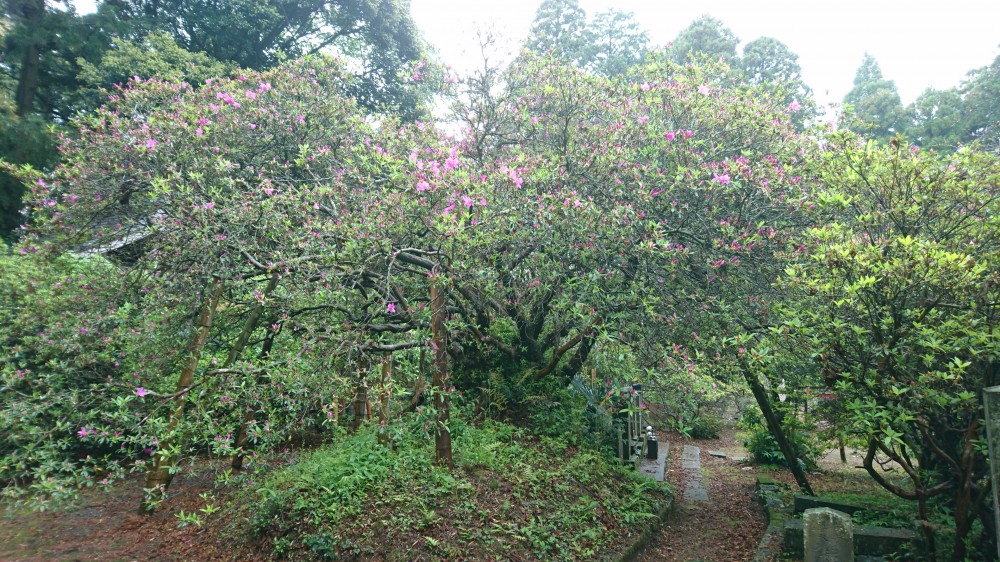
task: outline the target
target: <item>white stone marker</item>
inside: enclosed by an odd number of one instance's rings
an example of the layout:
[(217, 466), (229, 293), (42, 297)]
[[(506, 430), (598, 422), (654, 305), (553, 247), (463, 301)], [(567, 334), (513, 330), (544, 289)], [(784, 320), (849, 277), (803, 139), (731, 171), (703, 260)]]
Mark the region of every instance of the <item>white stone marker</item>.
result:
[(805, 511), (803, 515), (804, 547), (804, 562), (854, 562), (853, 531), (851, 516), (829, 508), (813, 508)]

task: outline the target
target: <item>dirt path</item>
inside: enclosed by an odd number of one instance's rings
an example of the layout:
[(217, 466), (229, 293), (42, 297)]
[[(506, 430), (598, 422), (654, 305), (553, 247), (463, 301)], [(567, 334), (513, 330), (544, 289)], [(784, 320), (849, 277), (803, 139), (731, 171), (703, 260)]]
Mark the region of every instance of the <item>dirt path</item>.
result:
[[(152, 517), (142, 517), (133, 512), (140, 500), (140, 474), (115, 487), (114, 493), (95, 492), (88, 494), (78, 509), (68, 512), (25, 513), (10, 515), (0, 511), (0, 560), (5, 562), (154, 560), (161, 561), (215, 561), (264, 559), (260, 554), (241, 549), (218, 534), (224, 523), (218, 514), (210, 517), (206, 526), (178, 528), (177, 511), (196, 512), (206, 504), (199, 494), (214, 494), (213, 503), (223, 505), (229, 492), (216, 488), (211, 468), (203, 465), (199, 474), (178, 474), (169, 498)], [(717, 440), (683, 440), (676, 436), (668, 436), (671, 452), (665, 477), (675, 486), (677, 506), (666, 527), (640, 557), (640, 561), (739, 561), (752, 559), (765, 527), (764, 515), (753, 494), (754, 470), (742, 470), (746, 465), (732, 460), (746, 454), (730, 428)], [(708, 501), (685, 500), (685, 471), (682, 467), (681, 454), (686, 444), (700, 448), (700, 482), (708, 496)], [(726, 459), (712, 457), (708, 451), (727, 452)]]
[[(154, 515), (146, 517), (136, 514), (141, 492), (141, 475), (135, 475), (114, 488), (113, 493), (97, 491), (87, 493), (78, 507), (70, 511), (53, 511), (40, 513), (27, 511), (11, 515), (0, 508), (0, 560), (5, 562), (78, 561), (166, 561), (253, 560), (244, 553), (238, 555), (207, 527), (190, 526), (179, 528), (176, 513), (182, 510), (196, 513), (206, 505), (200, 494), (225, 494), (215, 489), (214, 474), (211, 470), (203, 470), (197, 474), (179, 474), (171, 488), (171, 495)], [(213, 502), (220, 504), (226, 499), (218, 496)]]
[[(742, 470), (749, 465), (732, 460), (747, 455), (730, 428), (717, 440), (683, 440), (675, 436), (667, 437), (671, 444), (670, 460), (665, 479), (673, 484), (676, 494), (676, 507), (666, 526), (639, 558), (640, 562), (669, 561), (704, 561), (734, 562), (752, 560), (766, 526), (766, 518), (754, 494), (755, 470)], [(700, 483), (708, 492), (708, 501), (699, 501), (700, 493), (686, 493), (688, 487), (697, 487), (697, 479), (693, 477), (693, 469), (682, 466), (682, 454), (685, 445), (698, 447), (700, 451)], [(709, 451), (720, 451), (726, 453), (726, 459), (710, 456)]]

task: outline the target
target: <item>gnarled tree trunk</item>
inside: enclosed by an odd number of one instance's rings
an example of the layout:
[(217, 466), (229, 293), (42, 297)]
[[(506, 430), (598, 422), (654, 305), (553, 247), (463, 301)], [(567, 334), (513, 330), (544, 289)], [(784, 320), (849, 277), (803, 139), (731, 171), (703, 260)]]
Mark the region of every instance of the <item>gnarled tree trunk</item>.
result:
[(444, 293), (436, 283), (432, 283), (430, 290), (431, 298), (431, 319), (432, 341), (435, 353), (433, 377), (434, 401), (436, 412), (436, 427), (435, 446), (437, 463), (445, 465), (452, 469), (453, 463), (450, 432), (448, 425), (450, 414), (448, 359), (446, 349), (447, 344), (444, 323), (446, 311)]
[(202, 349), (209, 334), (217, 309), (222, 290), (222, 281), (216, 277), (213, 281), (208, 297), (202, 306), (197, 327), (187, 345), (187, 358), (176, 385), (173, 408), (170, 415), (166, 435), (159, 439), (157, 449), (148, 468), (144, 487), (145, 491), (140, 506), (140, 514), (152, 514), (157, 504), (163, 497), (172, 480), (172, 469), (178, 459), (173, 449), (177, 444), (174, 440), (174, 434), (178, 431), (183, 420), (184, 411), (187, 401), (187, 395), (194, 382), (194, 377)]
[(811, 496), (815, 495), (811, 488), (806, 477), (805, 472), (799, 464), (793, 448), (781, 425), (780, 421), (772, 407), (766, 390), (760, 382), (756, 374), (751, 371), (747, 365), (743, 364), (741, 370), (765, 418), (768, 428), (780, 447), (787, 464), (800, 488), (804, 493)]

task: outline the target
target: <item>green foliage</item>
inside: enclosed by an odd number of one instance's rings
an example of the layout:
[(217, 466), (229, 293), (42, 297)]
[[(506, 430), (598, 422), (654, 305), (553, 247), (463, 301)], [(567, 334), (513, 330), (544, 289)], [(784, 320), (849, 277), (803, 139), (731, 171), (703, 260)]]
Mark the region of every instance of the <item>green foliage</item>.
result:
[(697, 54), (713, 59), (724, 59), (735, 62), (736, 58), (736, 48), (740, 42), (737, 36), (721, 21), (706, 14), (696, 19), (678, 34), (669, 49), (670, 55), (675, 62), (682, 63), (691, 56)]
[(965, 121), (963, 103), (960, 93), (956, 89), (942, 90), (926, 89), (908, 109), (911, 121), (906, 132), (920, 148), (947, 151), (954, 150), (959, 144), (968, 140), (963, 131), (963, 126)]
[(638, 64), (642, 61), (649, 49), (648, 33), (641, 29), (633, 14), (616, 9), (610, 9), (596, 14), (590, 25), (594, 43), (593, 48), (595, 53), (592, 68), (599, 74), (607, 76), (624, 76), (628, 69)]
[(721, 418), (713, 414), (707, 413), (703, 413), (690, 421), (690, 426), (687, 433), (692, 439), (718, 439), (725, 423)]
[(13, 24), (4, 37), (3, 60), (12, 62), (2, 66), (18, 84), (17, 107), (20, 115), (39, 114), (47, 121), (54, 119), (64, 124), (81, 111), (91, 109), (80, 96), (79, 61), (96, 62), (109, 46), (112, 38), (127, 27), (107, 2), (100, 2), (95, 13), (79, 16), (70, 5), (68, 10), (43, 0), (17, 0), (6, 4), (7, 14)]
[(894, 81), (885, 79), (875, 58), (866, 53), (854, 79), (854, 85), (844, 98), (845, 109), (859, 119), (861, 123), (853, 125), (853, 129), (867, 137), (886, 141), (893, 133), (904, 133), (907, 125), (904, 110)]
[(0, 315), (0, 383), (0, 481), (15, 484), (4, 488), (5, 495), (16, 497), (25, 493), (36, 497), (39, 507), (75, 496), (79, 487), (95, 485), (115, 478), (116, 462), (123, 455), (110, 446), (108, 436), (98, 429), (108, 408), (124, 407), (136, 399), (122, 363), (126, 360), (124, 348), (118, 338), (118, 300), (111, 265), (101, 259), (82, 259), (65, 256), (50, 262), (38, 255), (0, 254)]
[(970, 72), (969, 77), (962, 85), (963, 103), (963, 108), (966, 118), (964, 124), (965, 132), (970, 140), (979, 140), (984, 149), (994, 153), (1000, 151), (1000, 106), (996, 100), (1000, 99), (1000, 55), (990, 65)]
[(584, 67), (592, 58), (593, 42), (587, 24), (586, 13), (579, 5), (578, 0), (543, 0), (536, 12), (525, 48), (542, 55), (550, 54), (562, 61)]
[(594, 419), (588, 413), (588, 404), (585, 398), (569, 388), (549, 382), (548, 387), (539, 387), (533, 391), (526, 403), (527, 410), (531, 413), (531, 426), (534, 433), (541, 436), (562, 440), (575, 446), (594, 446), (595, 440), (600, 438), (600, 434), (595, 432)]
[(456, 439), (456, 471), (452, 473), (432, 465), (432, 453), (425, 441), (408, 439), (389, 449), (380, 446), (372, 433), (362, 432), (319, 450), (270, 476), (247, 502), (259, 504), (251, 508), (254, 532), (270, 541), (276, 555), (305, 550), (312, 557), (328, 559), (379, 554), (387, 559), (517, 557), (569, 560), (602, 556), (617, 530), (608, 526), (620, 524), (632, 530), (650, 518), (664, 496), (662, 487), (648, 478), (615, 468), (607, 458), (594, 452), (571, 452), (561, 441), (544, 438), (538, 441), (521, 428), (489, 422), (480, 427), (469, 427)]
[[(29, 165), (39, 169), (46, 169), (55, 163), (55, 140), (52, 126), (39, 116), (29, 115), (22, 117), (17, 117), (0, 92), (0, 152), (3, 162), (13, 166)], [(26, 217), (21, 215), (24, 187), (21, 180), (8, 170), (0, 167), (0, 238), (11, 241), (17, 237), (16, 229), (26, 222)]]
[[(869, 473), (889, 491), (921, 503), (923, 516), (928, 518), (926, 500), (946, 492), (955, 509), (956, 536), (953, 545), (956, 556), (963, 556), (965, 539), (980, 512), (974, 505), (984, 497), (983, 479), (987, 475), (980, 390), (998, 383), (996, 365), (1000, 357), (1000, 341), (997, 336), (997, 253), (1000, 248), (996, 188), (1000, 175), (996, 159), (968, 147), (946, 156), (907, 147), (903, 138), (887, 148), (859, 141), (850, 134), (834, 134), (816, 159), (817, 172), (827, 190), (819, 199), (827, 224), (807, 230), (804, 249), (790, 265), (784, 285), (793, 297), (782, 307), (787, 322), (775, 332), (798, 354), (807, 349), (842, 402), (849, 432), (866, 445)], [(894, 460), (912, 476), (908, 483), (897, 484), (881, 478), (875, 458)]]
[(791, 116), (798, 127), (803, 127), (808, 119), (817, 113), (810, 107), (812, 103), (812, 89), (803, 81), (797, 54), (793, 53), (784, 43), (769, 37), (761, 37), (744, 45), (742, 57), (738, 64), (744, 81), (750, 84), (763, 84), (782, 95), (785, 105), (794, 107), (796, 103), (801, 108)]
[[(742, 430), (750, 432), (744, 441), (744, 445), (754, 461), (761, 464), (782, 466), (787, 465), (786, 460), (776, 440), (764, 421), (759, 411), (755, 409), (746, 409), (739, 424)], [(789, 436), (792, 449), (801, 465), (808, 470), (816, 467), (816, 462), (823, 450), (815, 440), (811, 432), (797, 421), (793, 421), (789, 417), (785, 417), (783, 427), (785, 434)]]
[(83, 83), (78, 95), (91, 99), (90, 109), (95, 109), (106, 101), (108, 93), (113, 93), (135, 77), (146, 79), (155, 78), (171, 82), (186, 81), (197, 86), (212, 78), (220, 78), (229, 74), (235, 67), (230, 63), (221, 62), (203, 53), (190, 52), (178, 46), (167, 33), (157, 31), (146, 36), (140, 41), (132, 41), (122, 38), (113, 39), (111, 46), (102, 56), (99, 62), (94, 64), (82, 59), (77, 62), (80, 66), (79, 80)]
[(549, 54), (564, 63), (587, 69), (604, 76), (624, 76), (629, 68), (641, 62), (649, 48), (648, 33), (640, 28), (632, 13), (614, 9), (602, 11), (588, 21), (586, 14), (576, 0), (544, 0), (537, 10), (525, 48), (539, 55)]
[(123, 0), (114, 4), (122, 10), (122, 16), (136, 27), (136, 37), (143, 37), (149, 32), (162, 31), (171, 35), (178, 45), (190, 52), (204, 53), (213, 59), (248, 69), (261, 70), (275, 67), (280, 61), (324, 52), (335, 53), (352, 61), (357, 69), (352, 94), (359, 104), (372, 110), (389, 107), (412, 120), (420, 115), (422, 101), (411, 92), (409, 65), (417, 63), (423, 54), (423, 45), (409, 12), (409, 4), (396, 0), (309, 0), (302, 2), (283, 0), (242, 0), (208, 4), (181, 0)]

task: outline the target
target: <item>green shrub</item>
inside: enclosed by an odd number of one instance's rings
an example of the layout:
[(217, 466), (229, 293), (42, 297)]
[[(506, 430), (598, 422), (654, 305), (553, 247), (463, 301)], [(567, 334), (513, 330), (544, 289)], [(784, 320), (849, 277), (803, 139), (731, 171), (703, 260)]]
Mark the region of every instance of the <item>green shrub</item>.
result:
[[(749, 436), (744, 441), (744, 445), (754, 461), (761, 464), (786, 465), (785, 458), (776, 440), (762, 420), (760, 413), (755, 410), (746, 410), (740, 423), (740, 427), (749, 431)], [(807, 468), (814, 468), (821, 450), (812, 434), (800, 427), (791, 427), (786, 426), (785, 431), (791, 438), (793, 451), (801, 464)]]
[(712, 414), (703, 414), (691, 420), (688, 432), (691, 438), (698, 439), (718, 439), (724, 424), (722, 419)]

